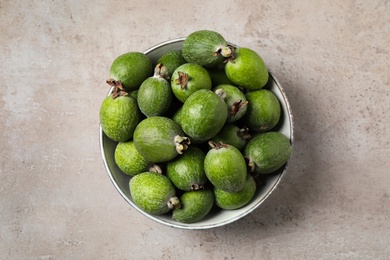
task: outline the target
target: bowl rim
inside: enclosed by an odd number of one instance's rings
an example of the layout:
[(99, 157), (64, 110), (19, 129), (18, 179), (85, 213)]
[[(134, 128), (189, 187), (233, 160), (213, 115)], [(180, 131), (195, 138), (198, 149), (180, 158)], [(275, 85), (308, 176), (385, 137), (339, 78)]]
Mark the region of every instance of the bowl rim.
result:
[[(269, 197), (279, 184), (286, 173), (289, 167), (292, 156), (293, 158), (294, 146), (294, 118), (290, 103), (288, 99), (285, 91), (278, 80), (269, 69), (269, 74), (276, 86), (279, 90), (284, 101), (288, 115), (290, 136), (289, 136), (292, 152), (290, 157), (278, 177), (276, 181), (260, 200), (242, 213), (223, 221), (213, 224), (199, 225), (199, 222), (189, 224), (177, 222), (178, 223), (173, 223), (165, 221), (157, 216), (147, 213), (142, 210), (130, 200), (128, 198), (123, 192), (115, 180), (107, 161), (104, 148), (104, 134), (101, 126), (99, 123), (99, 132), (100, 148), (103, 161), (106, 171), (111, 181), (115, 188), (126, 202), (143, 215), (152, 220), (163, 225), (175, 228), (191, 230), (201, 230), (219, 227), (232, 223), (244, 217), (252, 212), (256, 209)], [(159, 48), (169, 44), (183, 42), (186, 37), (180, 37), (162, 42), (151, 47), (141, 53), (147, 54)], [(110, 95), (113, 89), (111, 86), (106, 96)], [(238, 46), (229, 42), (228, 42), (229, 45)]]

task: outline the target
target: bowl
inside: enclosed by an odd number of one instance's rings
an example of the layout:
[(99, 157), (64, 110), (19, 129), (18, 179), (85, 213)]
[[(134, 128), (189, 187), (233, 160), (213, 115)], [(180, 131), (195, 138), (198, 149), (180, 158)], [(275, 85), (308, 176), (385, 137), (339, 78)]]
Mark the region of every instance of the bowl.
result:
[[(280, 169), (276, 172), (266, 176), (262, 185), (258, 187), (253, 198), (248, 204), (241, 208), (233, 210), (222, 210), (215, 207), (212, 210), (206, 217), (199, 221), (191, 224), (180, 223), (171, 219), (171, 215), (152, 215), (145, 212), (138, 207), (133, 201), (130, 195), (129, 184), (130, 176), (125, 175), (117, 166), (114, 159), (114, 153), (117, 143), (108, 138), (104, 133), (100, 126), (100, 147), (103, 160), (107, 173), (112, 183), (124, 200), (139, 212), (148, 218), (161, 224), (171, 227), (183, 229), (208, 229), (223, 226), (242, 218), (252, 212), (264, 202), (276, 188), (285, 174), (290, 160)], [(291, 145), (293, 145), (293, 117), (290, 105), (284, 89), (270, 71), (269, 81), (265, 87), (273, 92), (279, 100), (282, 112), (280, 121), (275, 130), (279, 131), (285, 135), (290, 139)], [(148, 49), (144, 53), (155, 63), (158, 58), (169, 51), (181, 49), (182, 44), (185, 38), (179, 38), (163, 42)], [(111, 88), (108, 95), (112, 92)]]

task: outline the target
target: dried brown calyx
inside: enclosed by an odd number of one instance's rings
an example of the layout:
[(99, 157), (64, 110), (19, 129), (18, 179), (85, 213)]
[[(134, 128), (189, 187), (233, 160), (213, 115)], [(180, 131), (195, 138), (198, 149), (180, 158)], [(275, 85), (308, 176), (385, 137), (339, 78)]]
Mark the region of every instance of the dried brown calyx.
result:
[(112, 79), (110, 79), (105, 82), (112, 87), (113, 87), (112, 95), (112, 99), (114, 99), (118, 97), (119, 96), (124, 96), (128, 95), (128, 93), (123, 87), (121, 81)]
[(208, 143), (211, 148), (216, 149), (217, 149), (217, 150), (222, 148), (229, 147), (229, 145), (221, 142), (220, 143), (216, 143), (212, 141), (209, 141)]
[[(228, 50), (229, 54), (230, 55), (224, 56), (221, 51), (222, 57), (223, 55), (226, 59), (225, 58), (224, 63), (230, 62), (234, 63), (235, 61), (234, 62), (235, 58), (235, 52), (236, 48), (230, 45), (228, 45), (229, 51)], [(226, 52), (225, 53), (226, 55)]]
[(230, 109), (230, 112), (231, 116), (235, 117), (239, 111), (245, 107), (248, 103), (248, 101), (242, 102), (242, 100), (237, 100), (239, 101), (234, 102)]
[(191, 191), (195, 191), (199, 190), (204, 189), (204, 186), (201, 184), (192, 184), (191, 187)]
[(249, 128), (245, 126), (241, 128), (240, 128), (237, 134), (237, 135), (245, 140), (247, 140), (251, 138), (251, 135), (249, 133)]
[(168, 208), (173, 209), (179, 209), (181, 206), (180, 200), (176, 197), (173, 197), (169, 199), (167, 203)]
[(230, 58), (233, 54), (235, 49), (233, 46), (227, 45), (229, 46), (221, 46), (216, 49), (213, 54), (214, 57), (221, 55), (226, 58)]
[(178, 70), (178, 75), (179, 77), (175, 80), (175, 84), (180, 85), (181, 90), (185, 89), (185, 88), (187, 84), (189, 79), (189, 75), (186, 73), (179, 71)]
[(154, 74), (153, 76), (157, 78), (163, 78), (165, 77), (167, 73), (166, 68), (162, 63), (158, 63), (155, 67), (154, 70)]
[(175, 135), (174, 141), (176, 148), (177, 153), (179, 154), (183, 154), (184, 151), (188, 149), (188, 148), (191, 143), (190, 139), (187, 137), (185, 137), (177, 135), (176, 137)]

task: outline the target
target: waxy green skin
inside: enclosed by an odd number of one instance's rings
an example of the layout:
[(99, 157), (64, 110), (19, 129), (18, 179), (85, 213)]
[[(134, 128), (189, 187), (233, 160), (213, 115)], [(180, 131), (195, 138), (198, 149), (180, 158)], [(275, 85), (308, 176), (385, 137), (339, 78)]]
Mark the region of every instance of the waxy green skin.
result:
[(114, 155), (115, 162), (122, 172), (129, 176), (133, 176), (146, 171), (152, 166), (152, 163), (145, 159), (138, 151), (135, 147), (133, 140), (126, 142), (119, 142), (116, 147)]
[[(245, 95), (240, 89), (235, 86), (227, 84), (221, 84), (211, 90), (220, 96), (223, 93), (225, 93), (225, 97), (224, 100), (227, 105), (228, 109), (228, 113), (227, 122), (230, 123), (235, 122), (244, 116), (247, 110), (247, 105), (244, 104), (247, 100)], [(236, 102), (240, 102), (241, 100), (242, 108), (238, 109), (237, 113), (234, 113), (233, 108), (233, 107)]]
[(174, 197), (176, 193), (175, 188), (171, 182), (167, 177), (163, 175), (158, 173), (148, 172), (143, 172), (131, 178), (129, 183), (130, 193), (131, 197), (136, 205), (141, 209), (146, 212), (150, 214), (160, 215), (161, 214), (167, 213), (170, 209), (167, 204), (170, 199)]
[(246, 180), (244, 185), (242, 189), (236, 192), (232, 193), (226, 192), (220, 189), (214, 188), (214, 192), (215, 200), (217, 206), (223, 209), (231, 210), (240, 208), (248, 204), (253, 197), (255, 193), (256, 189), (256, 185), (255, 181), (251, 175), (247, 174)]
[(292, 148), (289, 140), (286, 136), (279, 132), (268, 132), (256, 136), (251, 139), (246, 146), (244, 150), (244, 154), (245, 158), (249, 159), (249, 165), (252, 161), (254, 164), (254, 172), (264, 174), (272, 173), (280, 168), (287, 162), (290, 157), (292, 152)]
[(223, 190), (227, 192), (236, 192), (242, 189), (245, 183), (247, 172), (247, 168), (245, 160), (242, 154), (238, 149), (233, 146), (226, 145), (220, 148), (213, 148), (209, 150), (205, 157), (204, 166), (206, 175), (211, 183), (217, 188)]
[(214, 31), (206, 30), (200, 30), (194, 32), (187, 36), (183, 43), (182, 48), (182, 54), (185, 60), (190, 63), (196, 63), (204, 67), (214, 67), (220, 64), (225, 58), (221, 55), (213, 55), (219, 48), (227, 47), (228, 45), (226, 41), (222, 35)]
[(134, 132), (134, 136), (133, 137), (135, 146), (140, 153), (148, 160), (155, 163), (168, 161), (174, 159), (178, 154), (175, 144), (174, 140), (176, 136), (183, 136), (183, 133), (179, 125), (172, 120), (166, 117), (158, 116), (152, 116), (154, 117), (149, 117), (141, 121), (137, 126)]
[[(172, 74), (171, 83), (171, 87), (173, 92), (177, 99), (183, 102), (192, 94), (198, 90), (202, 89), (206, 89), (210, 90), (212, 86), (211, 79), (206, 69), (194, 63), (185, 63), (177, 68)], [(179, 72), (188, 74), (189, 78), (187, 83), (183, 89), (181, 85), (177, 83), (179, 76)]]
[(183, 58), (181, 50), (174, 50), (165, 54), (158, 59), (156, 63), (158, 64), (162, 64), (163, 68), (162, 71), (162, 75), (165, 79), (170, 80), (172, 75), (176, 68), (185, 63), (187, 61)]
[(100, 122), (103, 132), (111, 139), (118, 142), (124, 142), (130, 140), (133, 136), (134, 131), (137, 125), (141, 119), (141, 114), (138, 107), (137, 102), (133, 97), (127, 96), (119, 96), (114, 99), (112, 97), (112, 93), (106, 97), (101, 106), (99, 115), (100, 119)]
[(270, 90), (264, 89), (259, 90), (246, 93), (246, 97), (248, 101), (247, 110), (243, 118), (246, 125), (252, 130), (258, 132), (265, 132), (270, 130), (276, 126), (280, 119), (281, 111), (279, 100), (277, 98)]
[(209, 213), (213, 206), (214, 202), (214, 196), (212, 190), (199, 190), (197, 191), (188, 191), (183, 194), (180, 198), (181, 207), (173, 210), (172, 215), (172, 219), (182, 223), (191, 223), (196, 222), (202, 219)]
[(144, 54), (140, 52), (128, 52), (117, 57), (113, 62), (110, 68), (110, 75), (111, 79), (115, 80), (119, 80), (124, 88), (128, 91), (137, 90), (145, 79), (153, 75), (153, 65), (151, 59)]
[(243, 137), (240, 133), (241, 128), (231, 123), (229, 125), (229, 123), (224, 125), (222, 129), (218, 132), (218, 134), (211, 139), (213, 142), (218, 144), (222, 142), (222, 143), (231, 145), (235, 147), (239, 150), (243, 150), (247, 142), (247, 139)]
[(172, 161), (167, 163), (166, 172), (168, 177), (177, 188), (181, 190), (188, 191), (201, 188), (208, 180), (205, 174), (204, 169), (204, 163), (205, 153), (199, 148), (195, 146), (190, 146), (187, 151), (177, 157)]
[(226, 121), (228, 108), (222, 98), (210, 90), (199, 90), (190, 96), (183, 105), (180, 117), (181, 126), (183, 130), (191, 139), (191, 141), (199, 143), (206, 141), (215, 136), (222, 128)]
[(226, 63), (225, 67), (225, 71), (228, 78), (237, 86), (243, 87), (249, 90), (255, 90), (260, 89), (265, 86), (269, 78), (269, 74), (266, 65), (261, 57), (254, 51), (248, 48), (240, 47), (235, 50), (235, 56), (234, 60), (230, 60)]
[(212, 86), (215, 87), (219, 85), (226, 84), (230, 85), (234, 85), (234, 83), (227, 77), (225, 72), (224, 67), (222, 68), (214, 68), (208, 69), (209, 74), (212, 82)]
[(141, 112), (148, 117), (152, 116), (156, 116), (163, 115), (168, 111), (172, 102), (173, 95), (170, 84), (167, 80), (162, 77), (158, 76), (153, 76), (145, 80), (141, 85), (138, 91), (137, 97), (137, 101)]

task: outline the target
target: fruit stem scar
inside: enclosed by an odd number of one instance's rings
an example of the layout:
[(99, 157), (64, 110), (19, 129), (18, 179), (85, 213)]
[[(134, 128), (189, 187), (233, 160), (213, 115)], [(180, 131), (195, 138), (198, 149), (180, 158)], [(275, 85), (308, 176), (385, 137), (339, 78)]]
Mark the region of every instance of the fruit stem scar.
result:
[(162, 170), (161, 167), (156, 164), (153, 164), (149, 169), (150, 172), (154, 172), (157, 173), (162, 174)]
[(155, 67), (154, 69), (154, 73), (153, 77), (158, 78), (163, 78), (163, 77), (165, 73), (166, 68), (165, 67), (162, 63), (158, 63)]
[(227, 92), (222, 89), (218, 89), (214, 92), (221, 97), (223, 99), (225, 99), (227, 95), (226, 93)]
[(121, 81), (113, 79), (110, 79), (106, 80), (106, 83), (112, 87), (113, 87), (112, 98), (113, 99), (114, 99), (119, 96), (124, 96), (128, 95), (128, 92), (125, 91), (122, 85)]
[(184, 137), (177, 135), (174, 137), (174, 141), (176, 148), (176, 150), (178, 154), (183, 154), (184, 151), (188, 149), (188, 148), (191, 143), (190, 139), (188, 137)]
[(194, 191), (200, 190), (205, 188), (204, 187), (202, 184), (201, 184), (192, 184), (191, 186), (191, 190)]
[(255, 170), (255, 165), (254, 161), (253, 161), (247, 157), (245, 157), (245, 159), (247, 162), (248, 168), (249, 166), (249, 171), (252, 172)]
[(180, 85), (181, 90), (185, 90), (183, 89), (185, 88), (187, 84), (189, 79), (189, 75), (186, 73), (179, 71), (178, 74), (179, 77), (175, 80), (175, 84)]
[(251, 138), (251, 135), (249, 133), (249, 128), (245, 126), (243, 128), (239, 129), (239, 132), (238, 130), (237, 135), (246, 140)]

